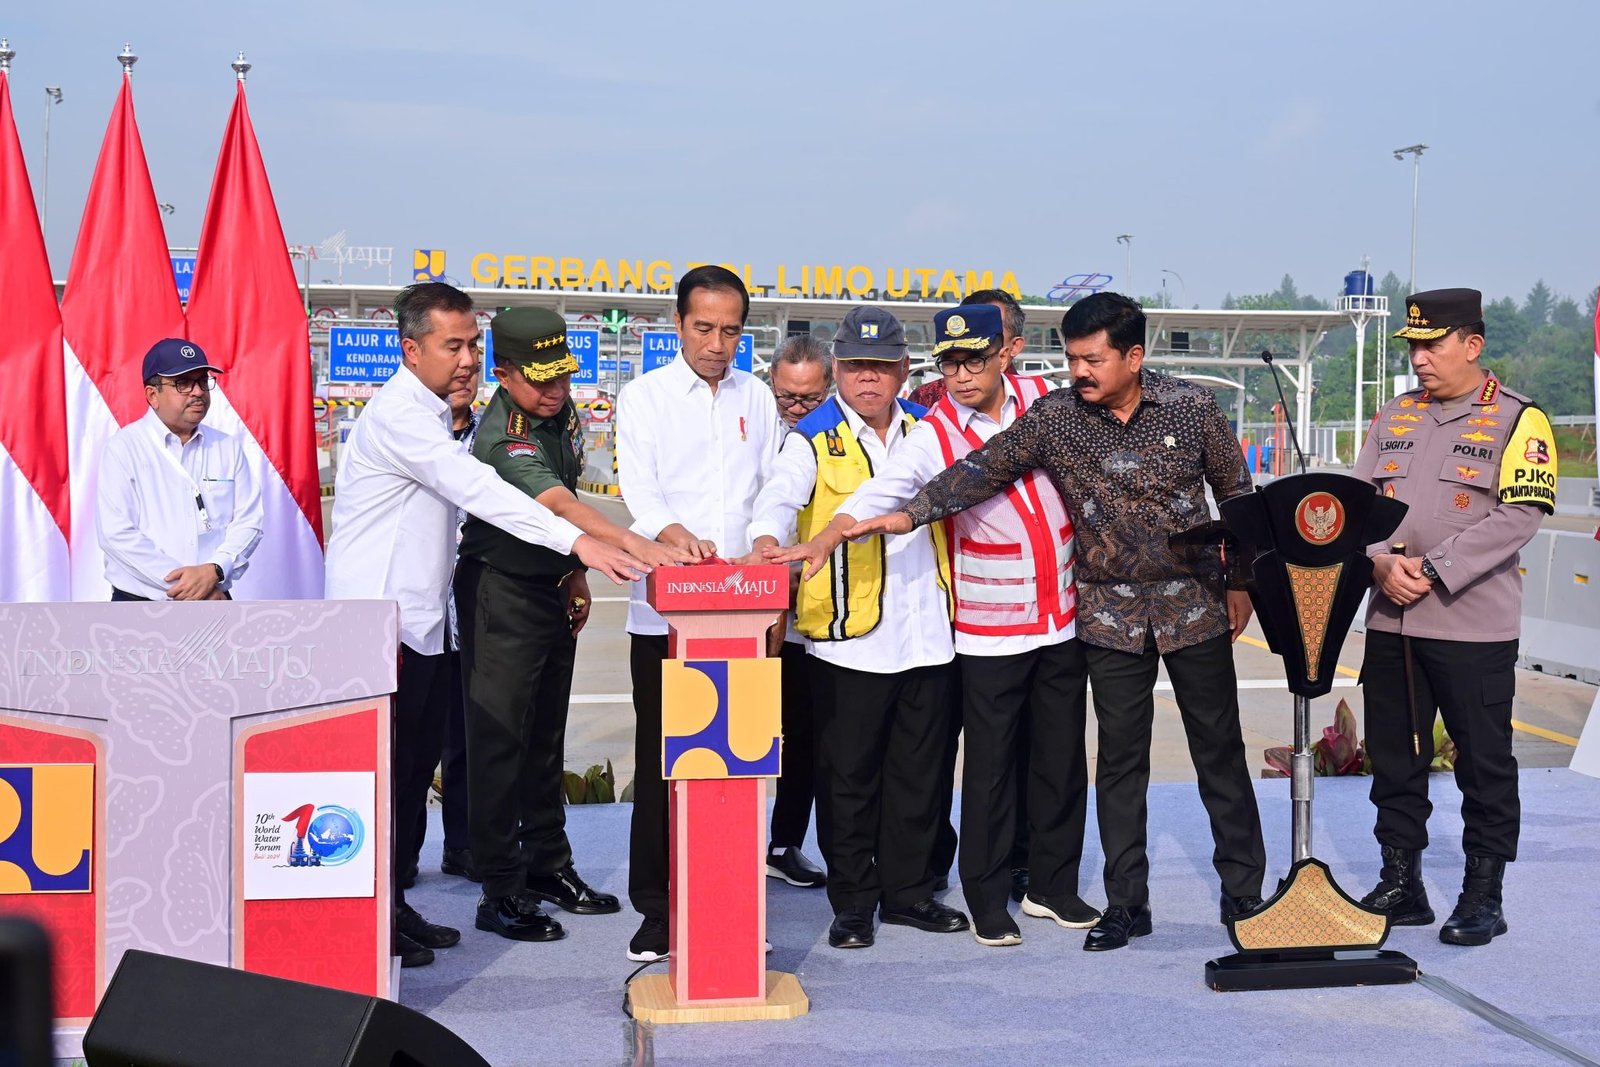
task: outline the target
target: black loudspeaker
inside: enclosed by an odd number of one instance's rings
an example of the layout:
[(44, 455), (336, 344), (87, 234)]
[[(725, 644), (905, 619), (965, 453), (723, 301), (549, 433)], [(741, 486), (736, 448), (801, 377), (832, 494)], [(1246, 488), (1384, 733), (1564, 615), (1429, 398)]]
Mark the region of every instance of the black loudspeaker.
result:
[(440, 1024), (415, 1011), (387, 1000), (132, 949), (125, 953), (82, 1043), (88, 1067), (418, 1067), (490, 1067), (467, 1043)]

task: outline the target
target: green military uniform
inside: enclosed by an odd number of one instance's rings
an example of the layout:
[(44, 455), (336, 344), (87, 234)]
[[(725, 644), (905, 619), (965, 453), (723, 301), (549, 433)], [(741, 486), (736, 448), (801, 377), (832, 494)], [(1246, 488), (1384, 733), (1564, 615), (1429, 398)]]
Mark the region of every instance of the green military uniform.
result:
[[(565, 828), (562, 781), (565, 730), (576, 646), (567, 578), (582, 569), (578, 557), (524, 541), (477, 517), (467, 518), (454, 587), (460, 619), (462, 668), (465, 681), (470, 842), (474, 863), (484, 882), (477, 927), (519, 940), (547, 940), (561, 936), (561, 927), (539, 912), (533, 898), (587, 902), (569, 910), (616, 911), (617, 901), (592, 892), (576, 876)], [(552, 490), (576, 491), (584, 448), (577, 413), (569, 397), (554, 416), (540, 417), (517, 405), (507, 380), (548, 393), (578, 367), (567, 346), (564, 319), (546, 308), (503, 311), (492, 323), (500, 385), (482, 417), (473, 447), (474, 457), (493, 467), (503, 479), (535, 499)]]

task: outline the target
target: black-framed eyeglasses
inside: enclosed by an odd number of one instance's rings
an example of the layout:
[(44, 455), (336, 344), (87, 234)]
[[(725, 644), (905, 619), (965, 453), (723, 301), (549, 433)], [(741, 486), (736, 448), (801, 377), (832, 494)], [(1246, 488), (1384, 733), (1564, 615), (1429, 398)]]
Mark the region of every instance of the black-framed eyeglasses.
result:
[(935, 366), (941, 375), (947, 377), (953, 376), (964, 368), (968, 373), (976, 375), (982, 373), (993, 356), (989, 355), (970, 355), (963, 357), (946, 356), (935, 361)]
[(192, 395), (199, 392), (208, 392), (212, 390), (215, 384), (215, 376), (208, 373), (202, 376), (187, 378), (160, 378), (160, 384), (170, 386), (173, 390), (181, 395)]
[(822, 403), (826, 398), (826, 393), (818, 394), (797, 394), (775, 393), (774, 398), (778, 406), (785, 408), (801, 407), (808, 408), (814, 408)]

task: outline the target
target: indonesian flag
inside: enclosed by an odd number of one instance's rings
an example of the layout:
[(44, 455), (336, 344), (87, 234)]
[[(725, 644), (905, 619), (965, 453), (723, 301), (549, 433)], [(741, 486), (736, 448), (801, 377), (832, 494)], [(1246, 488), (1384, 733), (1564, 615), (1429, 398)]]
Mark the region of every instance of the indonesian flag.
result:
[(65, 350), (66, 413), (71, 477), (71, 558), (73, 599), (108, 600), (110, 594), (96, 532), (95, 499), (99, 457), (110, 435), (148, 410), (140, 377), (144, 353), (159, 339), (183, 336), (184, 322), (162, 223), (135, 119), (129, 76), (125, 74), (91, 183), (61, 305)]
[[(1597, 292), (1595, 328), (1595, 349), (1596, 361), (1594, 365), (1594, 375), (1597, 422), (1597, 428), (1600, 428), (1600, 292)], [(1596, 527), (1595, 539), (1600, 541), (1600, 526)]]
[(4, 234), (5, 252), (0, 257), (0, 302), (7, 333), (0, 350), (0, 376), (11, 392), (11, 401), (0, 405), (0, 602), (69, 600), (71, 596), (68, 539), (71, 530), (65, 397), (63, 381), (61, 323), (48, 260), (12, 110), (8, 73), (0, 70), (0, 234)]
[(307, 317), (248, 110), (241, 80), (224, 136), (200, 240), (188, 311), (188, 336), (204, 349), (213, 364), (225, 370), (208, 421), (243, 438), (264, 497), (264, 533), (245, 574), (235, 583), (234, 595), (247, 599), (320, 598), (323, 594), (322, 515), (312, 407), (312, 377)]

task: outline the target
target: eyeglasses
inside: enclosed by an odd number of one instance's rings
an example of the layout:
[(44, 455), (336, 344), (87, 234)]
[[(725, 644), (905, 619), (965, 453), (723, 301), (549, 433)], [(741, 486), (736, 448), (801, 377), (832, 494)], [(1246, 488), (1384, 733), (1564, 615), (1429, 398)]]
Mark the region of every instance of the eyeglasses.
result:
[(988, 355), (974, 355), (962, 358), (952, 357), (945, 357), (935, 361), (935, 366), (941, 375), (947, 377), (955, 376), (963, 367), (968, 373), (976, 375), (982, 373), (985, 369), (992, 356)]
[(775, 393), (773, 397), (779, 406), (784, 408), (803, 407), (808, 409), (816, 407), (826, 399), (826, 394), (799, 394)]
[(209, 392), (215, 385), (215, 377), (209, 373), (199, 377), (174, 379), (162, 378), (160, 384), (170, 386), (173, 390), (181, 395), (193, 395), (200, 392)]

